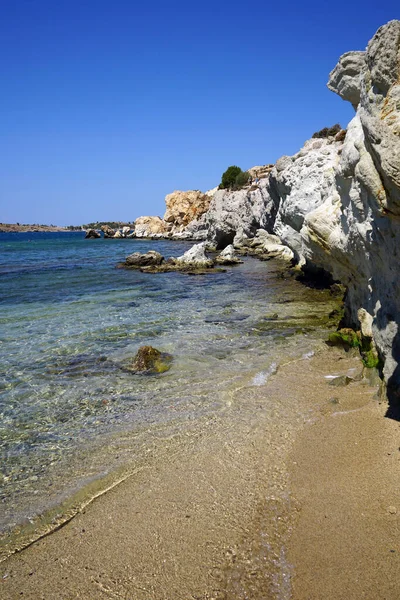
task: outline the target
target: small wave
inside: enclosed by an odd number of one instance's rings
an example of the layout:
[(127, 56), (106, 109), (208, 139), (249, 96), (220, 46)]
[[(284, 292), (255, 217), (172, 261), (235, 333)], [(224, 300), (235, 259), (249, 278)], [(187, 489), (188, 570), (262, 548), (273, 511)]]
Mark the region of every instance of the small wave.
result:
[(270, 376), (275, 374), (278, 370), (278, 364), (275, 362), (270, 365), (270, 366), (266, 371), (262, 371), (256, 374), (253, 379), (252, 381), (252, 385), (255, 386), (260, 386), (265, 385)]

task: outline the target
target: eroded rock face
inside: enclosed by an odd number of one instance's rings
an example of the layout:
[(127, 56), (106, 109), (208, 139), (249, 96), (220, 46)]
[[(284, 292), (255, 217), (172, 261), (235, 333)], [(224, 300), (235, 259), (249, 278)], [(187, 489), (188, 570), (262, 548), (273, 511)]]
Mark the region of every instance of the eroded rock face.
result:
[(354, 51), (343, 54), (340, 58), (338, 63), (329, 75), (328, 88), (339, 95), (343, 99), (349, 101), (356, 110), (360, 100), (362, 75), (364, 74), (366, 68), (365, 51)]
[(173, 225), (173, 232), (180, 231), (188, 225), (191, 221), (199, 219), (208, 209), (211, 201), (211, 196), (198, 191), (176, 191), (167, 195), (165, 199), (166, 207), (166, 211), (164, 217), (164, 221)]
[(289, 246), (297, 258), (301, 263), (304, 254), (303, 243), (301, 232), (306, 215), (323, 204), (334, 184), (335, 178), (335, 170), (339, 161), (339, 151), (344, 143), (336, 142), (334, 137), (324, 139), (312, 139), (307, 141), (304, 146), (296, 155), (279, 159), (271, 173), (270, 183), (271, 191), (279, 207), (274, 225), (274, 232), (281, 238), (281, 242)]
[(380, 29), (368, 45), (366, 53), (367, 68), (363, 78), (360, 103), (358, 113), (364, 130), (366, 147), (369, 151), (375, 166), (382, 180), (382, 190), (380, 202), (384, 208), (396, 215), (400, 215), (400, 21), (392, 21)]

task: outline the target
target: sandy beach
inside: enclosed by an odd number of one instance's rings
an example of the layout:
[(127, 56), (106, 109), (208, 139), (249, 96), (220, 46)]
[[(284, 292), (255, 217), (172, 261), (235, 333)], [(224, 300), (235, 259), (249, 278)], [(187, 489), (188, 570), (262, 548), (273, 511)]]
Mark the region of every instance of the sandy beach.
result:
[[(362, 366), (358, 357), (323, 347), (316, 356), (282, 366), (264, 387), (242, 389), (227, 408), (232, 417), (223, 424), (217, 420), (195, 425), (183, 440), (177, 435), (159, 445), (147, 463), (122, 483), (93, 502), (65, 526), (1, 563), (1, 597), (8, 600), (17, 598), (44, 599), (194, 599), (274, 598), (315, 599), (398, 598), (400, 593), (398, 529), (399, 499), (399, 423), (385, 418), (386, 405), (377, 398), (377, 386), (368, 385), (365, 379), (340, 388), (327, 384), (326, 374), (361, 374)], [(281, 409), (279, 423), (272, 432), (267, 426), (268, 399), (273, 394)], [(235, 403), (248, 403), (248, 417), (235, 424)]]
[(290, 478), (291, 491), (299, 505), (298, 517), (289, 545), (289, 560), (295, 567), (293, 586), (293, 600), (315, 599), (344, 600), (360, 598), (394, 600), (400, 597), (400, 550), (399, 539), (400, 487), (400, 423), (384, 417), (388, 407), (349, 385), (350, 396), (338, 394), (339, 403), (334, 405), (314, 424), (302, 431), (295, 442), (291, 457)]

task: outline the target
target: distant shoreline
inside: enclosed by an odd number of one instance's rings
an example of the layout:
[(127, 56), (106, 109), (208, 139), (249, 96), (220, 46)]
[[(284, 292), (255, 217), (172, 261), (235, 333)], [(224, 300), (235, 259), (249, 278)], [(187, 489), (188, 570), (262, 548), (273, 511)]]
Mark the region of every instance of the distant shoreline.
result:
[(26, 224), (22, 225), (18, 224), (10, 224), (0, 223), (0, 233), (10, 233), (27, 232), (31, 233), (36, 232), (62, 232), (81, 231), (81, 229), (77, 228), (73, 230), (65, 227), (50, 225)]

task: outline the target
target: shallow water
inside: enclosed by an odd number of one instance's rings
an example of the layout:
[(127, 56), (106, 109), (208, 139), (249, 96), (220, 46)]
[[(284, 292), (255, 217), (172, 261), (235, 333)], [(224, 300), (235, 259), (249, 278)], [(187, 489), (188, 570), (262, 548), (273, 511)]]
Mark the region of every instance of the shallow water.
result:
[[(167, 256), (178, 256), (190, 247), (191, 243), (132, 240), (83, 240), (83, 233), (37, 234), (0, 234), (0, 393), (1, 497), (3, 508), (0, 529), (4, 531), (35, 516), (86, 484), (144, 453), (155, 436), (168, 436), (177, 431), (181, 434), (198, 420), (224, 413), (239, 388), (263, 386), (283, 361), (312, 352), (316, 342), (325, 335), (320, 322), (326, 322), (332, 300), (326, 291), (310, 290), (292, 279), (283, 279), (276, 263), (246, 259), (243, 265), (228, 268), (226, 272), (198, 277), (175, 273), (153, 275), (115, 268), (130, 252), (154, 249)], [(125, 369), (139, 347), (149, 344), (174, 356), (171, 370), (159, 376), (134, 375)], [(271, 423), (275, 417), (271, 406)]]

